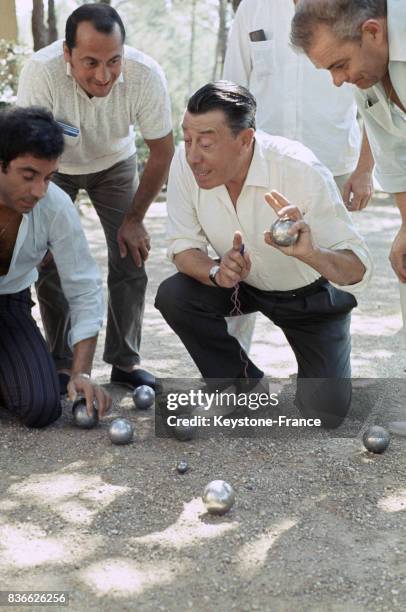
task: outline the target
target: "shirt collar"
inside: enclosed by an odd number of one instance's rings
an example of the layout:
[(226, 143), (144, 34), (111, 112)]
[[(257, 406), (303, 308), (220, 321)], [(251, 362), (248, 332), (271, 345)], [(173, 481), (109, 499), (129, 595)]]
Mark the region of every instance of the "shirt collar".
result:
[(387, 7), (388, 11), (387, 18), (388, 35), (389, 43), (389, 61), (406, 61), (406, 4), (405, 0), (387, 0)]
[(257, 131), (255, 136), (254, 151), (252, 159), (245, 182), (245, 186), (265, 187), (266, 189), (269, 185), (269, 164), (264, 155), (264, 151), (262, 143), (263, 139), (261, 132)]

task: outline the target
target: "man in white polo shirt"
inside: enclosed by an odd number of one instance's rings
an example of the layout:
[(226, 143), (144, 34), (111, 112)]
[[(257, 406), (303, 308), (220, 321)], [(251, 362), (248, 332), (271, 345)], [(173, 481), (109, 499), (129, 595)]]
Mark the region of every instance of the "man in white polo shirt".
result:
[[(264, 375), (241, 349), (238, 341), (228, 333), (225, 318), (238, 305), (242, 313), (261, 312), (281, 327), (297, 358), (299, 379), (348, 379), (350, 375), (350, 313), (356, 302), (354, 295), (364, 287), (371, 273), (371, 260), (364, 242), (354, 227), (331, 175), (306, 147), (296, 142), (255, 131), (255, 99), (246, 89), (230, 82), (221, 81), (204, 86), (190, 98), (183, 122), (185, 146), (179, 148), (172, 162), (168, 185), (168, 253), (179, 272), (163, 282), (158, 291), (155, 305), (184, 344), (205, 379), (259, 379)], [(286, 214), (296, 222), (291, 231), (300, 233), (296, 245), (289, 247), (274, 247), (268, 230), (277, 217)], [(221, 259), (220, 264), (208, 256), (207, 249), (209, 244)], [(348, 409), (348, 393), (341, 408)], [(235, 288), (238, 283), (238, 296), (235, 300)]]
[[(104, 360), (113, 365), (111, 380), (137, 386), (144, 383), (154, 387), (154, 376), (138, 367), (140, 362), (139, 349), (147, 279), (144, 266), (150, 247), (150, 240), (143, 223), (145, 213), (165, 180), (173, 152), (169, 96), (163, 72), (155, 61), (137, 50), (124, 45), (125, 31), (121, 18), (113, 8), (105, 4), (85, 4), (74, 11), (66, 22), (66, 41), (58, 41), (39, 51), (27, 62), (21, 74), (18, 93), (18, 104), (22, 106), (39, 105), (48, 108), (63, 128), (65, 135), (65, 149), (58, 171), (53, 180), (75, 200), (79, 189), (86, 190), (98, 214), (106, 236), (109, 268), (108, 275), (109, 303)], [(69, 327), (69, 313), (54, 265), (43, 265), (37, 287), (46, 335), (59, 373), (68, 375), (73, 360), (67, 342)], [(138, 183), (133, 125), (138, 126), (150, 152), (142, 177)]]
[[(290, 26), (294, 13), (296, 0), (242, 0), (234, 17), (227, 48), (223, 74), (225, 79), (235, 82), (249, 89), (257, 100), (257, 128), (273, 135), (283, 136), (300, 142), (310, 148), (319, 160), (332, 172), (348, 209), (354, 211), (365, 208), (373, 192), (372, 170), (374, 164), (367, 139), (364, 135), (360, 153), (360, 136), (354, 92), (350, 86), (344, 86), (340, 92), (335, 88), (327, 74), (317, 70), (305, 55), (294, 50), (289, 42)], [(230, 330), (241, 340), (245, 348), (249, 347), (254, 327), (255, 315), (235, 319), (229, 322)]]
[(384, 190), (394, 195), (402, 217), (401, 227), (393, 243), (390, 255), (391, 264), (400, 281), (401, 302), (405, 329), (406, 315), (406, 3), (402, 0), (348, 0), (337, 3), (332, 1), (302, 0), (292, 24), (292, 43), (303, 49), (317, 67), (329, 70), (334, 83), (338, 88), (348, 82), (356, 86), (356, 96), (359, 110), (364, 120), (376, 165), (376, 176)]

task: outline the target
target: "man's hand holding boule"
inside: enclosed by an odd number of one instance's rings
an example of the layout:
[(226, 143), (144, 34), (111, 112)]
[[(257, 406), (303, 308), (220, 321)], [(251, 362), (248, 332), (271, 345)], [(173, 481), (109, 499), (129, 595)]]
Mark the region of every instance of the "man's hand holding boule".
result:
[(295, 257), (306, 262), (306, 259), (313, 259), (317, 250), (314, 245), (312, 238), (310, 227), (304, 220), (301, 212), (297, 206), (290, 204), (288, 200), (281, 194), (274, 190), (270, 193), (265, 195), (265, 201), (269, 204), (280, 219), (287, 218), (295, 222), (290, 229), (288, 233), (292, 235), (298, 234), (298, 239), (292, 246), (278, 246), (272, 239), (271, 231), (264, 232), (264, 239), (266, 243), (287, 255)]
[(83, 396), (86, 400), (86, 404), (88, 415), (91, 416), (93, 412), (93, 403), (96, 399), (99, 417), (103, 417), (106, 412), (111, 408), (112, 398), (104, 388), (97, 385), (88, 376), (81, 373), (76, 374), (72, 374), (67, 387), (68, 393), (68, 397), (70, 401), (75, 401), (78, 395)]
[(248, 253), (241, 254), (241, 248), (243, 244), (242, 234), (236, 230), (233, 240), (233, 247), (221, 258), (220, 269), (216, 276), (216, 281), (219, 286), (225, 288), (231, 288), (247, 277), (251, 268), (251, 262)]

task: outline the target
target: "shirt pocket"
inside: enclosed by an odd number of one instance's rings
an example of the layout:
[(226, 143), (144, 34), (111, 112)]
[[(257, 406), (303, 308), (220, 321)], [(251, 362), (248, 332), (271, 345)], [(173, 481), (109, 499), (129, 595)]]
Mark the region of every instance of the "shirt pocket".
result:
[(63, 134), (65, 147), (64, 152), (66, 153), (73, 149), (78, 145), (80, 140), (80, 136), (72, 136), (65, 134), (64, 135)]
[(265, 77), (272, 74), (274, 71), (274, 45), (273, 40), (266, 40), (264, 41), (250, 42), (253, 71), (257, 77)]

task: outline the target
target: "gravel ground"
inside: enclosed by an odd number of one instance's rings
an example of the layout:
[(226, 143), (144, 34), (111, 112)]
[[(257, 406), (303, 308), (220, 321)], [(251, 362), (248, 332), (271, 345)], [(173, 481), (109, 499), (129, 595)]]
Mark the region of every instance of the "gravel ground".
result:
[[(387, 452), (374, 456), (364, 451), (358, 430), (352, 437), (334, 437), (319, 432), (305, 437), (289, 431), (282, 437), (256, 438), (217, 437), (186, 442), (154, 437), (153, 411), (134, 412), (128, 389), (108, 385), (109, 370), (101, 360), (101, 341), (94, 371), (98, 381), (107, 384), (114, 397), (113, 411), (98, 428), (86, 432), (73, 427), (68, 405), (60, 421), (45, 431), (26, 430), (0, 410), (1, 441), (0, 448), (0, 582), (2, 590), (68, 590), (71, 610), (141, 611), (228, 610), (300, 611), (325, 612), (403, 610), (406, 602), (405, 563), (406, 454), (404, 437), (393, 436)], [(399, 220), (391, 199), (381, 194), (364, 212), (356, 216), (357, 223), (368, 239), (376, 264), (376, 274), (353, 316), (353, 369), (356, 380), (354, 397), (368, 415), (368, 423), (406, 419), (405, 356), (396, 282), (386, 257)], [(162, 377), (197, 377), (197, 371), (186, 352), (152, 305), (158, 283), (174, 270), (164, 258), (165, 205), (156, 203), (150, 212), (148, 224), (153, 240), (153, 252), (148, 266), (150, 279), (145, 317), (143, 344), (144, 365)], [(293, 356), (280, 332), (263, 317), (258, 318), (252, 353), (257, 364), (282, 385), (296, 371)], [(236, 506), (222, 518), (206, 515), (200, 497), (206, 483), (216, 478), (226, 479), (236, 489)], [(136, 426), (135, 442), (127, 447), (111, 446), (106, 433), (108, 422), (116, 415), (128, 416)], [(85, 209), (83, 221), (94, 251), (105, 272), (104, 241), (91, 209)], [(176, 462), (181, 458), (187, 458), (191, 469), (184, 475), (176, 474)]]

